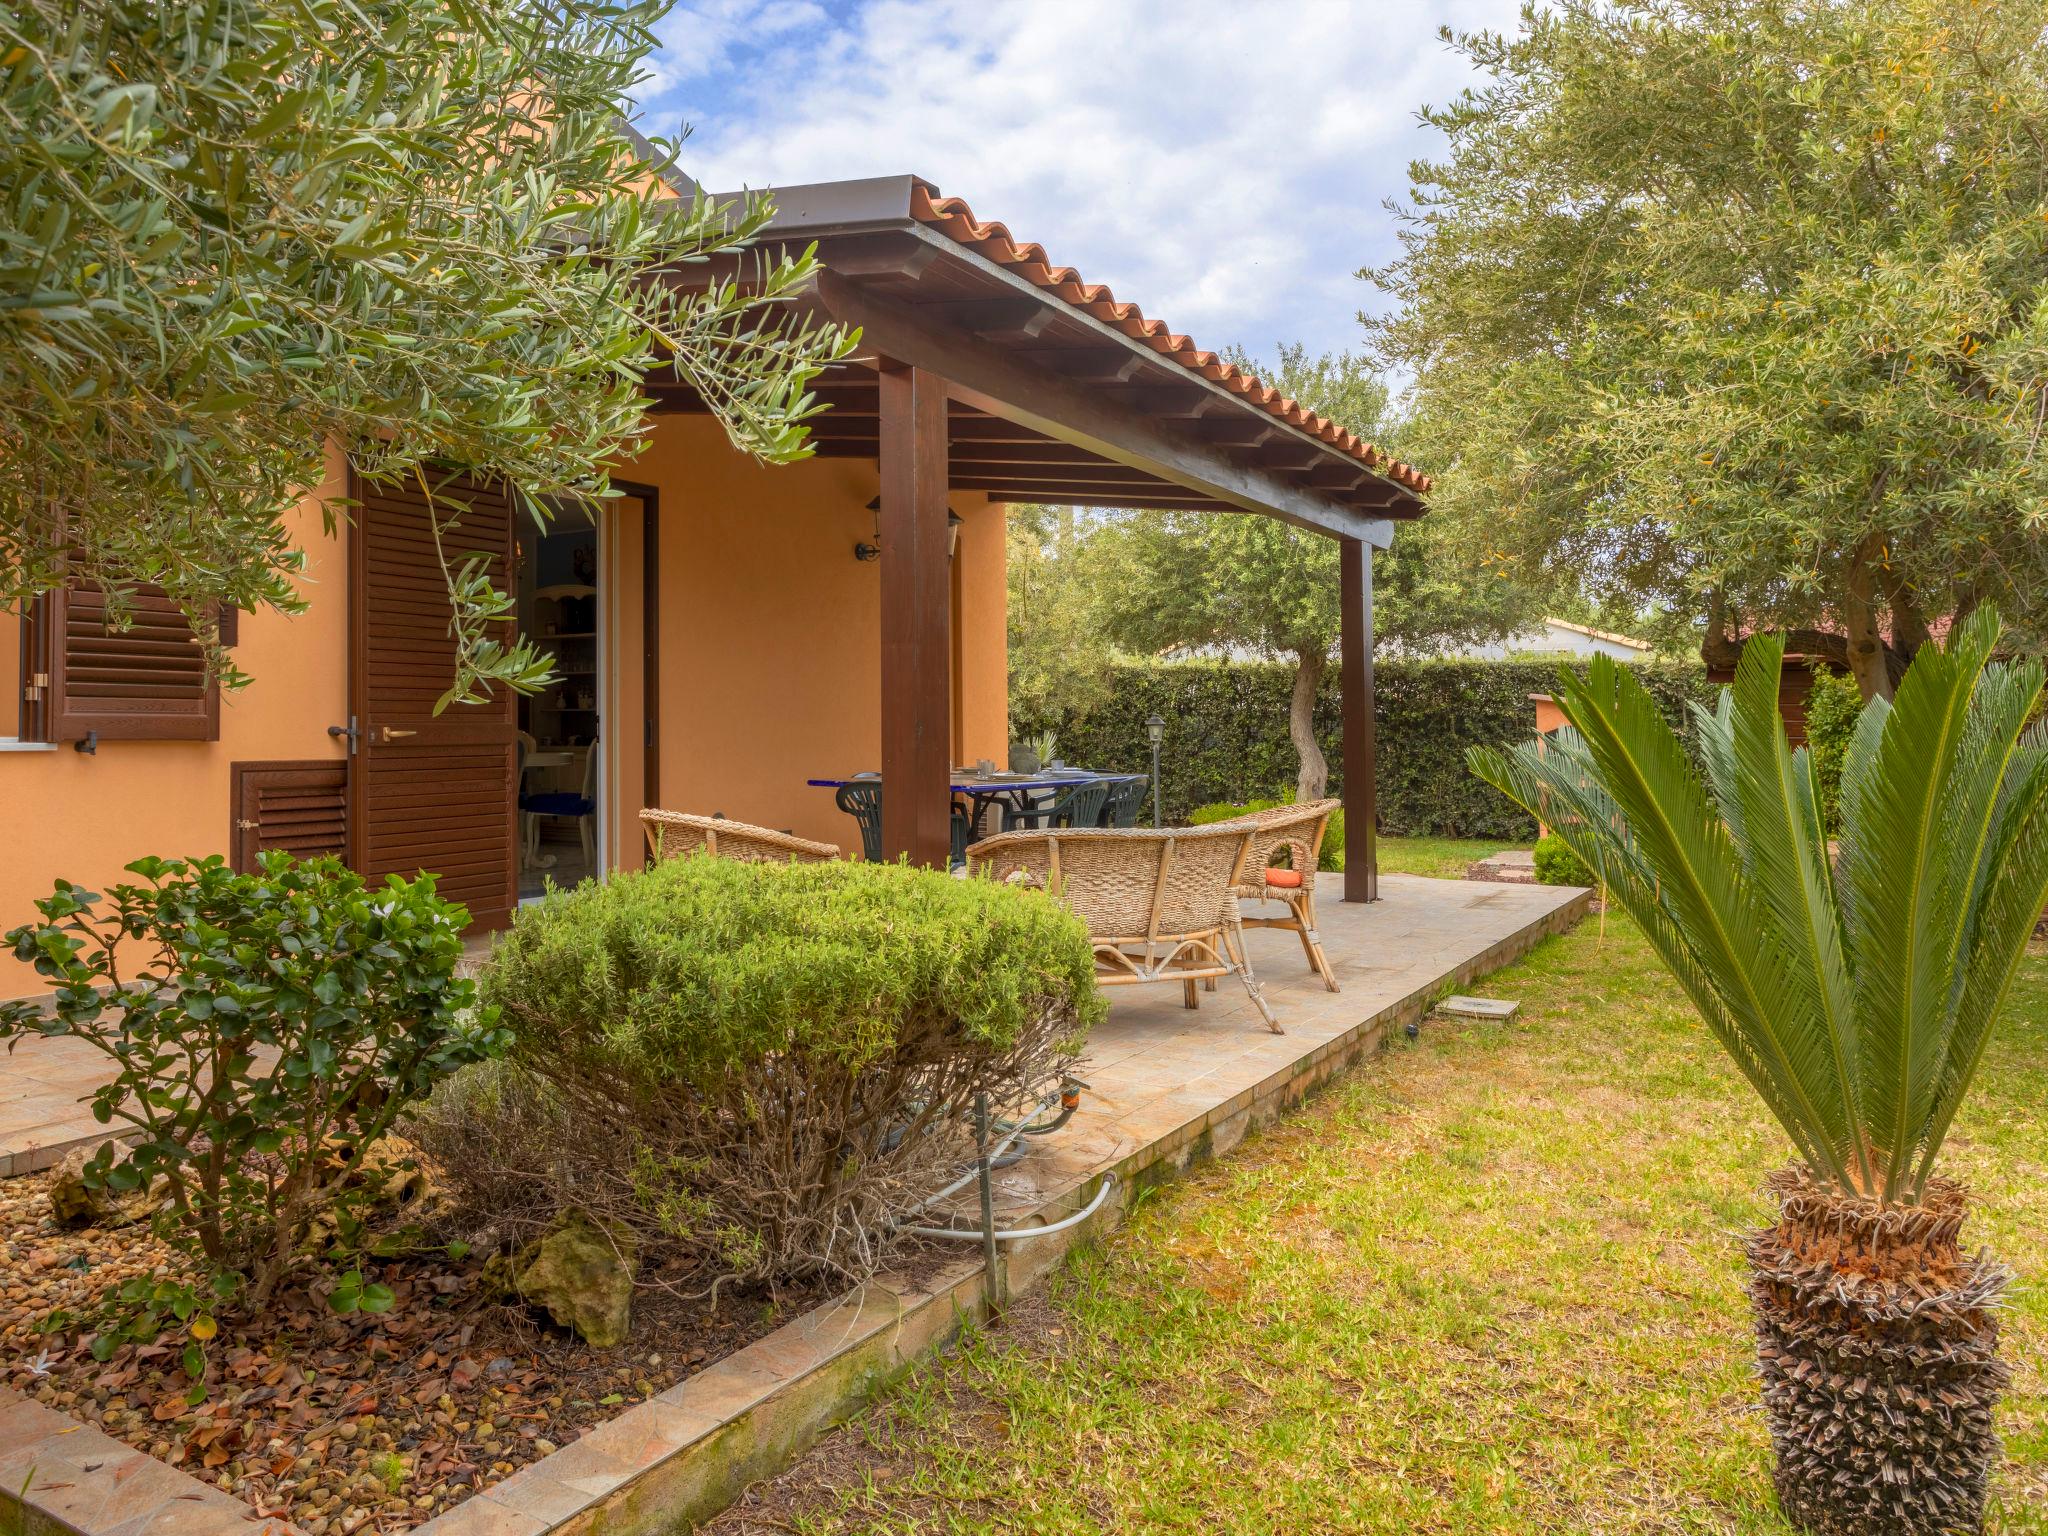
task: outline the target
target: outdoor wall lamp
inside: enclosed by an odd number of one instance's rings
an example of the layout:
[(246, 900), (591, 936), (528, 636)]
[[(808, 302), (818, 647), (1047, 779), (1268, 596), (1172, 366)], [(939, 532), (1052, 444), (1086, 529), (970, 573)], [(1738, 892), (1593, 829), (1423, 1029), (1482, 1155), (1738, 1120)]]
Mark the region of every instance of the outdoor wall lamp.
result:
[[(882, 551), (879, 529), (879, 515), (881, 500), (878, 494), (867, 504), (867, 509), (876, 515), (876, 532), (873, 542), (857, 542), (853, 549), (857, 561), (866, 562), (880, 558)], [(963, 519), (949, 508), (947, 513), (948, 523), (948, 560), (957, 558), (960, 535)]]

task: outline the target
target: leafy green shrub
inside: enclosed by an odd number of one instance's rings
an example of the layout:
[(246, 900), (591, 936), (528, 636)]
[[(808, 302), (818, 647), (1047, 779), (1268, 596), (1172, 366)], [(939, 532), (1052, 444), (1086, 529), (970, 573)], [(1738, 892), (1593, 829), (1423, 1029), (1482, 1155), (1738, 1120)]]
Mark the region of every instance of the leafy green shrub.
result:
[(1600, 884), (1597, 877), (1569, 846), (1553, 832), (1540, 838), (1534, 846), (1533, 861), (1537, 881), (1544, 884), (1595, 888)]
[(1823, 826), (1831, 836), (1840, 830), (1840, 796), (1843, 768), (1848, 746), (1864, 704), (1860, 690), (1852, 677), (1816, 667), (1806, 702), (1806, 739), (1816, 779)]
[[(1162, 756), (1162, 812), (1168, 824), (1185, 824), (1193, 808), (1213, 802), (1243, 803), (1276, 796), (1295, 781), (1298, 762), (1287, 732), (1293, 666), (1273, 663), (1141, 663), (1114, 669), (1104, 704), (1016, 715), (1011, 722), (1013, 738), (1054, 728), (1066, 760), (1103, 771), (1147, 772), (1151, 756), (1144, 723), (1154, 713), (1169, 721)], [(1554, 693), (1558, 680), (1555, 660), (1378, 660), (1374, 670), (1378, 831), (1388, 834), (1496, 839), (1526, 846), (1536, 827), (1519, 809), (1466, 771), (1467, 748), (1521, 743), (1535, 733), (1531, 693)], [(1691, 701), (1711, 706), (1717, 692), (1698, 663), (1653, 662), (1629, 667), (1685, 741), (1692, 740)], [(1332, 767), (1332, 794), (1344, 784), (1338, 668), (1331, 667), (1313, 711), (1317, 738)]]
[[(436, 896), (433, 878), (391, 879), (374, 891), (335, 858), (304, 861), (269, 852), (256, 873), (234, 874), (218, 856), (195, 860), (141, 859), (126, 867), (145, 883), (114, 885), (104, 897), (63, 881), (37, 907), (43, 921), (12, 929), (5, 942), (58, 990), (47, 1015), (33, 1001), (0, 1005), (0, 1039), (32, 1034), (74, 1038), (107, 1056), (115, 1075), (91, 1100), (96, 1119), (139, 1134), (135, 1142), (101, 1145), (85, 1170), (88, 1185), (119, 1191), (162, 1190), (158, 1233), (206, 1262), (219, 1300), (244, 1289), (247, 1303), (260, 1307), (297, 1259), (315, 1221), (355, 1198), (361, 1157), (408, 1104), (425, 1096), (438, 1079), (501, 1050), (507, 1039), (490, 1009), (476, 1010), (474, 983), (456, 975), (468, 913)], [(123, 1296), (131, 1302), (191, 1309), (192, 1299), (150, 1292)]]
[[(1207, 825), (1295, 802), (1295, 793), (1291, 789), (1274, 798), (1258, 798), (1242, 804), (1219, 802), (1197, 807), (1190, 815), (1188, 825)], [(1341, 872), (1344, 867), (1344, 813), (1340, 808), (1332, 811), (1318, 857), (1317, 867), (1320, 872)]]
[(1103, 1011), (1084, 925), (1045, 895), (896, 866), (844, 863), (774, 866), (689, 856), (559, 894), (520, 912), (483, 975), (483, 991), (515, 1034), (506, 1070), (428, 1107), (417, 1132), (458, 1182), (472, 1220), (525, 1234), (570, 1205), (631, 1228), (646, 1250), (707, 1278), (774, 1282), (825, 1273), (861, 1278), (881, 1262), (895, 1220), (946, 1181), (967, 1156), (975, 1096), (1010, 1109), (1059, 1074)]

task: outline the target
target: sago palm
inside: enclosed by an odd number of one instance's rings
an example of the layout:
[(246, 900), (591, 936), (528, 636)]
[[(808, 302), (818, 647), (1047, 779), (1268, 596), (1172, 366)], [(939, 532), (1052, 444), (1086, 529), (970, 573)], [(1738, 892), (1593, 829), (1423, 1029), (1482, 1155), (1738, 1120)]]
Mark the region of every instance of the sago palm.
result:
[(1782, 641), (1754, 638), (1716, 710), (1696, 709), (1698, 766), (1635, 678), (1603, 658), (1560, 682), (1558, 701), (1570, 724), (1539, 744), (1471, 754), (1473, 771), (1551, 826), (1635, 919), (1791, 1140), (1799, 1160), (1772, 1179), (1781, 1218), (1748, 1242), (1763, 1394), (1775, 1448), (1780, 1502), (1794, 1522), (1832, 1536), (1977, 1530), (1997, 1446), (1991, 1410), (2009, 1375), (1998, 1357), (1995, 1311), (2007, 1272), (1959, 1247), (1965, 1193), (1934, 1166), (2048, 893), (2048, 737), (2030, 724), (2043, 686), (2038, 663), (1993, 664), (1998, 619), (1984, 612), (1959, 625), (1945, 648), (1922, 647), (1891, 703), (1875, 699), (1863, 711), (1843, 765), (1839, 848), (1827, 840), (1808, 754), (1790, 749), (1778, 708)]

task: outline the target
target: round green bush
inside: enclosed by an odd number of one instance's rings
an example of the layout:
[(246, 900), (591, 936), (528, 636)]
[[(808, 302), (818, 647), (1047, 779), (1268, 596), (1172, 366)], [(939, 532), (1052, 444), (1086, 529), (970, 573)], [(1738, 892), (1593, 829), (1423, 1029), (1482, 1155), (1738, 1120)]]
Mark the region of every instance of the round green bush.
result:
[(482, 1091), (447, 1095), (422, 1118), (422, 1138), (458, 1179), (479, 1225), (527, 1231), (569, 1205), (632, 1228), (642, 1243), (707, 1276), (775, 1283), (825, 1273), (861, 1279), (883, 1260), (901, 1216), (955, 1174), (968, 1155), (977, 1098), (999, 1114), (1022, 1111), (1071, 1064), (1089, 1028), (1105, 1014), (1085, 925), (1043, 893), (895, 865), (743, 863), (695, 854), (557, 894), (521, 912), (494, 952), (480, 989), (514, 1034), (507, 1071)]
[(708, 1087), (730, 1068), (794, 1049), (856, 1069), (874, 1062), (920, 1032), (937, 1033), (961, 1048), (1009, 1049), (1049, 1005), (1065, 1011), (1075, 1044), (1105, 1010), (1093, 984), (1093, 959), (1084, 924), (1050, 899), (992, 883), (890, 865), (847, 862), (783, 865), (687, 856), (556, 894), (520, 912), (482, 977), (482, 996), (503, 1009), (519, 1057), (592, 1057), (608, 1070), (666, 1081), (680, 1074)]
[(1600, 882), (1587, 865), (1555, 833), (1541, 837), (1534, 846), (1533, 860), (1536, 877), (1539, 883), (1558, 885), (1597, 888)]

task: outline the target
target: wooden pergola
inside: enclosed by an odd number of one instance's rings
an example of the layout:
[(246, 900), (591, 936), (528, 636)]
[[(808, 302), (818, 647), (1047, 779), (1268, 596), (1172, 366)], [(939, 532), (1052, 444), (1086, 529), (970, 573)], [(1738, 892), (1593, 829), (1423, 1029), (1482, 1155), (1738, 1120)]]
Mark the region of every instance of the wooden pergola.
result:
[[(1423, 514), (1419, 477), (1357, 445), (1316, 434), (1304, 413), (1189, 365), (1186, 339), (1132, 323), (1133, 309), (1102, 297), (1073, 303), (1079, 279), (982, 227), (935, 200), (929, 185), (907, 176), (775, 189), (776, 215), (756, 244), (771, 249), (816, 243), (821, 269), (799, 302), (817, 317), (861, 330), (860, 353), (816, 382), (816, 394), (831, 407), (811, 425), (818, 454), (874, 460), (880, 479), (882, 743), (884, 853), (943, 868), (949, 853), (950, 600), (947, 493), (953, 489), (984, 491), (995, 501), (1204, 511), (1276, 517), (1340, 543), (1346, 901), (1375, 900), (1371, 550), (1389, 545), (1393, 522)], [(688, 388), (656, 377), (647, 381), (657, 412), (705, 409)], [(744, 273), (737, 262), (682, 268), (671, 280), (693, 285)]]

